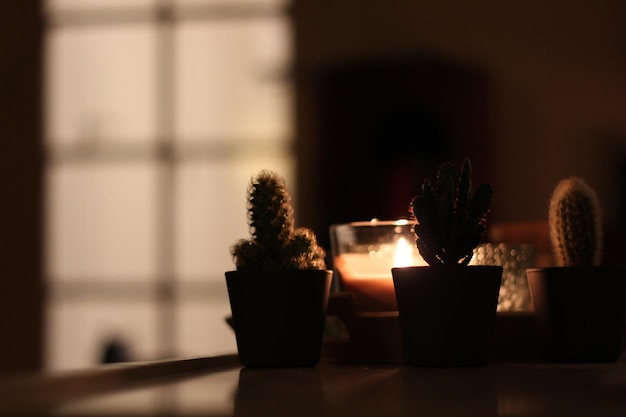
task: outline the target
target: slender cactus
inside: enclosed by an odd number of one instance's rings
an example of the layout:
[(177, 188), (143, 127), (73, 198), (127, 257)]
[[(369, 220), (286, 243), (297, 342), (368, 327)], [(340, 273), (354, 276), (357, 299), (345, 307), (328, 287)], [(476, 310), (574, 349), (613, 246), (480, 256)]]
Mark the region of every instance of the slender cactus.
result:
[(571, 177), (561, 181), (555, 188), (550, 201), (549, 212), (549, 224), (551, 240), (557, 266), (585, 266), (598, 265), (600, 260), (602, 237), (599, 202), (593, 189), (587, 185), (585, 181), (576, 177)]
[(248, 191), (248, 216), (251, 238), (238, 241), (230, 250), (238, 270), (325, 269), (325, 252), (317, 243), (315, 234), (307, 228), (294, 228), (294, 213), (290, 196), (284, 179), (274, 172), (263, 170), (251, 182)]
[(423, 182), (421, 195), (414, 197), (408, 210), (417, 221), (414, 230), (417, 248), (424, 259), (429, 265), (467, 265), (472, 257), (474, 248), (479, 244), (486, 229), (486, 215), (489, 210), (493, 194), (492, 187), (488, 184), (482, 184), (473, 192), (471, 182), (471, 165), (469, 159), (465, 159), (459, 173), (452, 163), (444, 163), (439, 168), (435, 184), (428, 179)]

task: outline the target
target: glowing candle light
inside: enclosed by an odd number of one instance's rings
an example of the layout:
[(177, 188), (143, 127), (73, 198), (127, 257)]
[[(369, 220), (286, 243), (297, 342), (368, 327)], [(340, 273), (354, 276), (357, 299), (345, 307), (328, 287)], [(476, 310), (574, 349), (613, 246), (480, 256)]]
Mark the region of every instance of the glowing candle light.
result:
[[(412, 223), (405, 220), (394, 222), (390, 221), (360, 222), (333, 226), (330, 232), (334, 234), (333, 239), (334, 268), (340, 281), (342, 290), (354, 293), (361, 308), (366, 311), (396, 311), (397, 307), (391, 271), (391, 267), (426, 265), (413, 243), (414, 239), (411, 231)], [(346, 240), (350, 244), (343, 244)]]
[(407, 241), (404, 237), (400, 237), (397, 242), (396, 246), (394, 262), (393, 267), (405, 267), (413, 265), (413, 250), (411, 245)]

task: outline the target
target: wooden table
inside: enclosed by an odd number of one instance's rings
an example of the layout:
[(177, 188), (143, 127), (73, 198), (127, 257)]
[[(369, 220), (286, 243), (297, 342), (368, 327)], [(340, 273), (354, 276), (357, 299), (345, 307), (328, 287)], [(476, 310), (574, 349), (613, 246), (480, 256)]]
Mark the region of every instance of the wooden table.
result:
[(142, 415), (263, 416), (361, 416), (595, 416), (626, 416), (626, 361), (607, 364), (548, 364), (540, 362), (495, 362), (480, 368), (442, 369), (424, 369), (401, 365), (372, 365), (323, 362), (311, 369), (241, 369), (234, 354), (214, 357), (106, 366), (90, 370), (48, 375), (25, 376), (0, 380), (0, 415), (76, 415), (95, 416)]

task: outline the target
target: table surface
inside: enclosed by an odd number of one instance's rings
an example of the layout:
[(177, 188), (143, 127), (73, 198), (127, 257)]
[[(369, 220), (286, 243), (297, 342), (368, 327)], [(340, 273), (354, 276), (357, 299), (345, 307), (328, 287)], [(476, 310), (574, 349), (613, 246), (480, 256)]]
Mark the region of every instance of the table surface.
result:
[(236, 355), (104, 366), (90, 370), (0, 379), (0, 415), (43, 415), (128, 416), (132, 415), (275, 416), (386, 416), (626, 416), (626, 360), (608, 364), (548, 364), (541, 362), (494, 362), (485, 367), (467, 368), (418, 368), (406, 365), (373, 365), (323, 362), (312, 368), (286, 369), (251, 369), (239, 367)]

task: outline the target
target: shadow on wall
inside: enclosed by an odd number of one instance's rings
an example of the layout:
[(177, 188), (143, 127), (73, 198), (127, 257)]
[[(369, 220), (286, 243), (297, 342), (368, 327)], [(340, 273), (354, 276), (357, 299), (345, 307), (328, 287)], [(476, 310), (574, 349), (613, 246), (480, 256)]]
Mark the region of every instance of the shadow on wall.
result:
[[(372, 219), (395, 219), (408, 217), (408, 206), (411, 199), (419, 190), (423, 179), (434, 176), (440, 163), (447, 160), (460, 163), (466, 155), (472, 159), (476, 181), (482, 181), (488, 174), (490, 164), (486, 150), (490, 143), (489, 120), (489, 81), (483, 71), (449, 62), (434, 56), (417, 56), (404, 60), (359, 62), (334, 68), (322, 76), (319, 87), (320, 97), (318, 108), (321, 148), (319, 166), (321, 178), (317, 201), (320, 205), (318, 214), (321, 225)], [(320, 240), (327, 248), (329, 243), (323, 241), (327, 233), (320, 233)]]
[(99, 364), (106, 364), (128, 362), (135, 360), (132, 355), (130, 347), (127, 341), (119, 337), (111, 337), (102, 342)]

